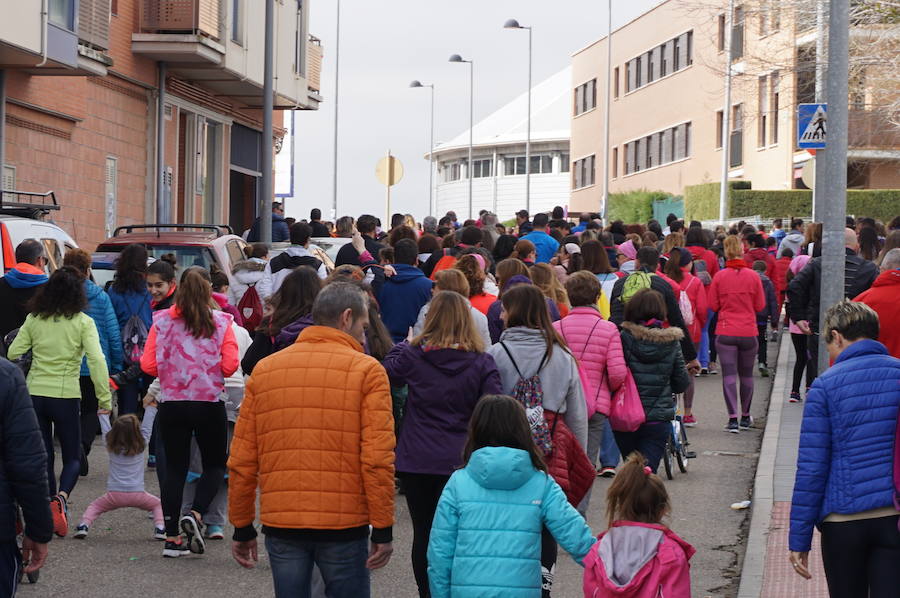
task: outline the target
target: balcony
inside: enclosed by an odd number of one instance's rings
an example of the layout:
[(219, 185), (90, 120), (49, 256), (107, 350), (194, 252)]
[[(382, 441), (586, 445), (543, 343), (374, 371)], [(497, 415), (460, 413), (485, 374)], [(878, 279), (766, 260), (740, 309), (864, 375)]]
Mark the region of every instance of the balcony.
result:
[(896, 152), (896, 148), (900, 147), (900, 127), (897, 123), (897, 116), (893, 123), (888, 109), (871, 109), (851, 108), (848, 113), (848, 147), (854, 150), (892, 150)]
[(132, 51), (153, 60), (175, 64), (216, 66), (222, 62), (226, 48), (219, 42), (222, 25), (220, 0), (143, 0), (140, 14), (139, 33), (132, 34)]
[(320, 39), (310, 34), (308, 42), (306, 76), (309, 91), (315, 94), (319, 94), (321, 89), (321, 75), (323, 55), (323, 50)]

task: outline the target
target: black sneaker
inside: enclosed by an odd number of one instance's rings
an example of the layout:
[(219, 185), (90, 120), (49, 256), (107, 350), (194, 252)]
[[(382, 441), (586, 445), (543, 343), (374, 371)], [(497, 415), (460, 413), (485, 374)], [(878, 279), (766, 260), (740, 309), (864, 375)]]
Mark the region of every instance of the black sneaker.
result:
[(753, 422), (753, 418), (747, 414), (746, 416), (742, 416), (740, 420), (740, 425), (739, 423), (741, 429), (751, 429)]
[(191, 553), (186, 544), (180, 537), (178, 542), (168, 541), (165, 542), (163, 553), (163, 557), (171, 558), (175, 558), (187, 555)]
[[(166, 540), (167, 538), (165, 533), (165, 529), (161, 527), (154, 527), (154, 532), (153, 537), (157, 540)], [(79, 528), (80, 530), (80, 525)]]
[(727, 425), (726, 430), (731, 433), (738, 434), (739, 432), (739, 426), (737, 418), (730, 418)]
[(73, 536), (74, 538), (79, 539), (84, 539), (87, 537), (89, 530), (88, 526), (84, 524), (79, 524), (76, 529), (76, 531)]
[(759, 364), (758, 368), (759, 372), (762, 377), (768, 377), (770, 376), (770, 372), (766, 364)]
[(800, 403), (802, 400), (801, 396), (799, 392), (791, 392), (789, 398), (789, 402), (792, 403)]
[(197, 554), (203, 554), (205, 551), (205, 542), (202, 533), (202, 526), (191, 512), (182, 516), (179, 522), (181, 529), (186, 536), (186, 542), (190, 552)]

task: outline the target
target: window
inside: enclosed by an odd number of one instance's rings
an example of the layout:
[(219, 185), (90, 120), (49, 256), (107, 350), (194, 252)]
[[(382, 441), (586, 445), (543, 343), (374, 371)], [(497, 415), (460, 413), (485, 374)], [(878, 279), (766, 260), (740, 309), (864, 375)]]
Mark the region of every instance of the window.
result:
[(642, 87), (645, 83), (643, 76), (643, 68), (641, 56), (637, 58), (633, 59), (635, 74), (635, 80), (636, 88)]
[[(552, 154), (531, 155), (531, 163), (530, 174), (547, 174), (553, 172), (552, 165)], [(526, 175), (526, 160), (525, 156), (504, 157), (504, 173), (506, 176), (519, 175)], [(566, 161), (569, 161), (567, 156)]]
[(858, 70), (850, 75), (849, 80), (849, 94), (850, 92), (849, 108), (853, 110), (866, 110), (866, 74), (865, 67), (858, 67)]
[(796, 84), (797, 103), (814, 103), (816, 99), (815, 86), (816, 88), (816, 52), (814, 44), (809, 44), (798, 48), (797, 53)]
[(473, 160), (472, 164), (473, 174), (473, 178), (485, 178), (493, 176), (493, 160), (489, 158), (487, 159)]
[(234, 264), (242, 260), (246, 259), (246, 255), (244, 252), (244, 247), (248, 244), (244, 241), (239, 239), (232, 239), (226, 243), (226, 249), (232, 264)]
[(74, 31), (74, 0), (49, 0), (48, 13), (49, 22), (70, 31)]
[(693, 64), (693, 32), (689, 31), (681, 36), (684, 38), (685, 58), (684, 62), (685, 66), (689, 66)]
[(762, 37), (769, 35), (769, 11), (770, 9), (766, 0), (761, 0), (759, 8), (759, 35)]
[(116, 16), (118, 15), (118, 0), (111, 0), (110, 10), (111, 14), (111, 15)]
[(744, 51), (744, 11), (742, 7), (738, 7), (734, 9), (734, 21), (732, 29), (731, 60), (734, 61), (742, 59)]
[(504, 175), (508, 176), (517, 175), (524, 175), (526, 170), (526, 165), (524, 156), (520, 156), (516, 157), (506, 157), (504, 160), (505, 166), (504, 171)]
[(612, 175), (613, 179), (618, 177), (618, 147), (612, 149), (612, 163), (611, 165)]
[(552, 155), (538, 155), (529, 157), (531, 161), (530, 174), (547, 174), (552, 173)]
[(770, 144), (777, 144), (779, 140), (779, 120), (780, 98), (780, 75), (777, 70), (770, 75), (770, 91), (771, 95), (770, 106)]
[(613, 80), (614, 98), (618, 98), (620, 93), (619, 88), (619, 67), (615, 67), (613, 73)]
[(596, 79), (593, 79), (575, 88), (575, 114), (576, 116), (590, 110), (594, 109), (596, 105)]
[(738, 104), (732, 107), (731, 131), (730, 140), (730, 158), (729, 163), (730, 167), (735, 167), (739, 166), (743, 163), (742, 159), (743, 137), (743, 104)]
[(595, 184), (595, 156), (591, 155), (574, 162), (573, 183), (573, 189), (579, 189)]
[(661, 165), (671, 163), (674, 159), (674, 148), (673, 144), (674, 138), (674, 130), (670, 128), (665, 130), (661, 133), (661, 142), (662, 150), (660, 162)]
[(632, 62), (630, 61), (625, 64), (625, 76), (626, 86), (625, 90), (627, 94), (629, 92), (635, 88), (633, 74)]
[(683, 67), (681, 60), (681, 47), (680, 38), (676, 38), (673, 41), (674, 44), (673, 49), (673, 70), (676, 71)]
[(114, 157), (106, 157), (105, 182), (105, 230), (107, 238), (112, 235), (117, 223), (117, 159)]
[(656, 49), (659, 57), (659, 78), (665, 77), (668, 73), (668, 69), (667, 50), (666, 51), (667, 45), (663, 44)]
[[(16, 167), (11, 165), (3, 164), (0, 174), (0, 191), (12, 191), (16, 189)], [(15, 201), (14, 196), (10, 194), (0, 194), (0, 200)]]
[(307, 56), (308, 38), (304, 21), (303, 4), (303, 0), (297, 0), (295, 35), (294, 72), (298, 75), (306, 77), (307, 72)]
[(768, 113), (768, 81), (769, 77), (766, 75), (758, 77), (758, 142), (757, 147), (762, 148), (766, 146), (767, 137)]
[(663, 78), (691, 65), (693, 61), (692, 53), (693, 31), (688, 31), (626, 62), (625, 69), (626, 93), (630, 92), (656, 80)]
[(723, 139), (724, 117), (724, 110), (720, 110), (716, 112), (716, 132), (715, 149), (722, 149)]
[(444, 182), (450, 182), (460, 180), (462, 172), (461, 163), (458, 161), (454, 162), (448, 163), (442, 167)]
[(560, 172), (565, 173), (570, 172), (570, 155), (568, 152), (560, 153)]
[(726, 23), (726, 14), (719, 14), (717, 21), (718, 25), (717, 42), (717, 50), (720, 52), (724, 52), (726, 40), (725, 41)]
[(774, 0), (771, 4), (769, 8), (770, 24), (770, 32), (778, 32), (780, 29), (781, 23), (780, 4), (780, 0)]
[(231, 40), (236, 43), (243, 45), (243, 11), (241, 5), (244, 0), (231, 0)]
[(646, 74), (648, 83), (653, 81), (656, 78), (655, 73), (656, 64), (658, 61), (654, 59), (655, 57), (655, 50), (646, 53), (645, 60), (647, 65)]
[[(624, 174), (627, 175), (664, 165), (689, 157), (691, 152), (691, 123), (688, 122), (653, 133), (624, 145)], [(613, 178), (618, 176), (618, 149), (613, 147)]]

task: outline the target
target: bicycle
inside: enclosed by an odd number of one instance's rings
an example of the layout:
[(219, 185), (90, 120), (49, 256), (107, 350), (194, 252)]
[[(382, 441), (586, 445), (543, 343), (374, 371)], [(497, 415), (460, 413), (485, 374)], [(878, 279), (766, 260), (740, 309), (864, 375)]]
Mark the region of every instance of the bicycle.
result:
[(674, 418), (671, 423), (671, 432), (668, 438), (665, 450), (663, 454), (663, 463), (668, 481), (674, 479), (673, 458), (680, 472), (684, 474), (688, 473), (688, 460), (696, 457), (696, 452), (687, 450), (690, 443), (687, 437), (686, 428), (683, 424), (683, 412), (679, 398), (680, 395), (674, 395), (676, 406), (676, 413)]

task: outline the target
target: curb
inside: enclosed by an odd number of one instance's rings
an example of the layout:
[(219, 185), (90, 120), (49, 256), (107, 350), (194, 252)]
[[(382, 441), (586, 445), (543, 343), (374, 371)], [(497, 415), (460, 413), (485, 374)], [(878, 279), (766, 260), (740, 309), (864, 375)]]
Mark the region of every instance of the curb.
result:
[(775, 466), (781, 423), (782, 410), (785, 400), (784, 389), (788, 383), (789, 358), (791, 350), (790, 335), (782, 333), (777, 363), (776, 375), (772, 385), (765, 429), (754, 481), (750, 526), (741, 573), (739, 590), (737, 598), (760, 598), (764, 580), (768, 536), (774, 499), (774, 488)]

